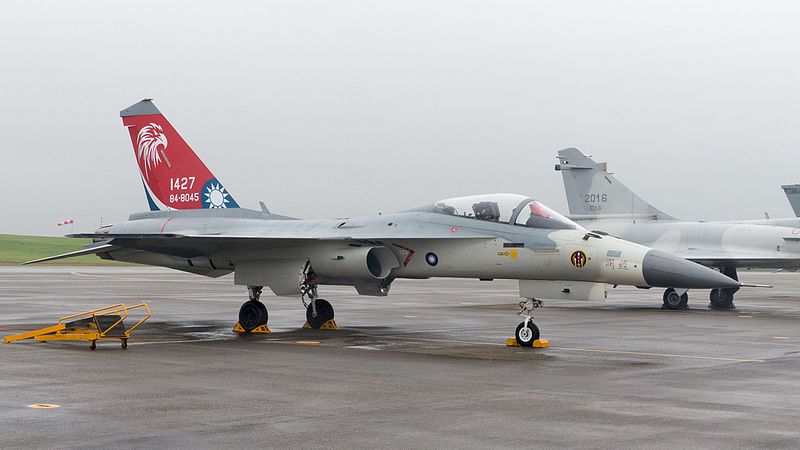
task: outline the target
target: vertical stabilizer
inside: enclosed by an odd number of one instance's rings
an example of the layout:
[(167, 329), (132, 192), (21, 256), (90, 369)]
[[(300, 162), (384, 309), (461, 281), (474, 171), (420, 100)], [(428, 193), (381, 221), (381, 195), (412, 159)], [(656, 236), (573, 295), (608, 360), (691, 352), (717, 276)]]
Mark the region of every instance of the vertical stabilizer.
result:
[(781, 187), (784, 191), (789, 202), (796, 216), (796, 217), (800, 217), (800, 184), (794, 184), (792, 185), (782, 185)]
[(128, 128), (147, 197), (148, 204), (151, 210), (172, 209), (237, 208), (238, 204), (222, 184), (212, 173), (149, 99), (145, 99), (119, 112), (124, 126)]
[(607, 163), (597, 163), (579, 150), (575, 148), (569, 148), (557, 152), (560, 163), (554, 168), (562, 173), (570, 214), (574, 216), (591, 216), (620, 215), (636, 217), (645, 219), (668, 220), (673, 218), (643, 200), (615, 178), (612, 174), (607, 171)]

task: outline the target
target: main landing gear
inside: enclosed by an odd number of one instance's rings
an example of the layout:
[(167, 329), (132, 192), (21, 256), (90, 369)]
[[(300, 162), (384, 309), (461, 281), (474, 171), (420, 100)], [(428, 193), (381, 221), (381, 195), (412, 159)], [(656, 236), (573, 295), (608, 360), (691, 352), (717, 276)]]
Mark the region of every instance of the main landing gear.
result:
[(517, 313), (520, 315), (525, 315), (524, 320), (516, 327), (515, 337), (518, 344), (524, 347), (532, 347), (535, 341), (539, 339), (540, 335), (539, 329), (533, 321), (532, 313), (534, 309), (542, 306), (542, 301), (535, 299), (526, 299), (519, 302), (520, 311)]
[[(334, 309), (330, 302), (324, 299), (318, 297), (317, 286), (317, 279), (315, 274), (308, 263), (307, 263), (300, 280), (301, 301), (306, 309), (306, 324), (304, 327), (316, 329), (326, 328), (327, 329), (339, 329), (334, 320)], [(305, 301), (308, 296), (308, 302)]]
[[(713, 289), (710, 293), (710, 302), (707, 308), (717, 310), (735, 310), (736, 308), (733, 302), (735, 293), (740, 288), (730, 288), (728, 289)], [(686, 290), (677, 290), (673, 288), (668, 288), (663, 295), (663, 304), (662, 309), (679, 310), (688, 309), (688, 294)], [(736, 268), (729, 268), (720, 269), (723, 274), (733, 279), (738, 281)]]
[(662, 309), (679, 310), (688, 309), (688, 294), (686, 290), (680, 292), (673, 288), (670, 288), (664, 291), (663, 298), (663, 302)]
[(239, 311), (239, 324), (244, 331), (251, 332), (261, 326), (266, 326), (268, 321), (268, 311), (266, 306), (259, 300), (262, 292), (263, 286), (248, 286), (249, 300), (242, 305)]
[[(715, 289), (711, 291), (710, 298), (709, 309), (720, 310), (735, 310), (736, 308), (733, 302), (735, 293), (740, 288), (733, 288), (731, 289)], [(729, 267), (727, 268), (722, 268), (721, 273), (733, 279), (738, 281), (738, 277), (736, 268)]]

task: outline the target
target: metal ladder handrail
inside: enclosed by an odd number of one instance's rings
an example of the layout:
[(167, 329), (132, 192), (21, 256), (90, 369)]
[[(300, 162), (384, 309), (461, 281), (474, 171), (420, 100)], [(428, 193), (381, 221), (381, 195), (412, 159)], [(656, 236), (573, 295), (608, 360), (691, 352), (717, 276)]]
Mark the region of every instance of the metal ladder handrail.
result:
[[(102, 337), (127, 318), (127, 312), (124, 304), (120, 303), (83, 312), (62, 317), (58, 321), (59, 324), (64, 323), (66, 320), (79, 318), (85, 316), (92, 319), (95, 325), (99, 337)], [(101, 328), (97, 319), (97, 316), (102, 316), (114, 314), (115, 313), (120, 314), (120, 319), (113, 323), (112, 325), (105, 329)]]
[[(97, 330), (99, 337), (103, 337), (109, 332), (125, 320), (129, 316), (128, 312), (133, 309), (142, 308), (146, 309), (146, 315), (134, 325), (126, 330), (123, 335), (129, 337), (131, 331), (138, 327), (151, 316), (151, 312), (147, 303), (141, 303), (127, 308), (124, 304), (120, 303), (100, 308), (86, 311), (79, 313), (66, 316), (59, 318), (58, 323), (61, 324), (68, 320), (72, 319), (87, 318), (91, 317)], [(104, 329), (100, 327), (97, 317), (102, 316), (112, 315), (119, 314), (120, 318), (110, 326)]]
[(126, 334), (129, 335), (135, 329), (147, 320), (151, 316), (151, 312), (149, 306), (145, 303), (141, 303), (127, 308), (128, 311), (138, 308), (144, 308), (146, 311), (146, 315), (134, 325), (126, 330)]

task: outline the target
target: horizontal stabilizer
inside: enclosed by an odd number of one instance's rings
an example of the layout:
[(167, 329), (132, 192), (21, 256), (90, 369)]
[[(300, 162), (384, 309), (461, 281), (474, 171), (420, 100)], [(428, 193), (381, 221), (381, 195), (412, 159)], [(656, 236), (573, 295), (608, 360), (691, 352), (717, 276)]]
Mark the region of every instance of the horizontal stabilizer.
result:
[(22, 265), (25, 265), (55, 260), (68, 258), (86, 255), (102, 253), (114, 250), (117, 247), (111, 244), (100, 244), (76, 251), (29, 261), (22, 263)]

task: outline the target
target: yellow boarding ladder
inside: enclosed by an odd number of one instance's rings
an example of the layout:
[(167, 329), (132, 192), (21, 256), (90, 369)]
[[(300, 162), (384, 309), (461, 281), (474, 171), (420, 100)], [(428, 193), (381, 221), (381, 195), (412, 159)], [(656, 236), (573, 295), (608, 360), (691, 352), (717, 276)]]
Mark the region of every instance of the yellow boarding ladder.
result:
[[(32, 331), (5, 337), (4, 342), (8, 343), (20, 340), (33, 338), (38, 341), (54, 341), (59, 340), (70, 341), (87, 340), (91, 350), (95, 350), (97, 341), (103, 339), (120, 339), (122, 348), (127, 348), (127, 342), (132, 332), (150, 317), (150, 309), (146, 303), (141, 303), (127, 308), (124, 304), (117, 304), (63, 317), (59, 319), (56, 325)], [(131, 327), (127, 328), (124, 322), (130, 310), (144, 308), (146, 315)]]

